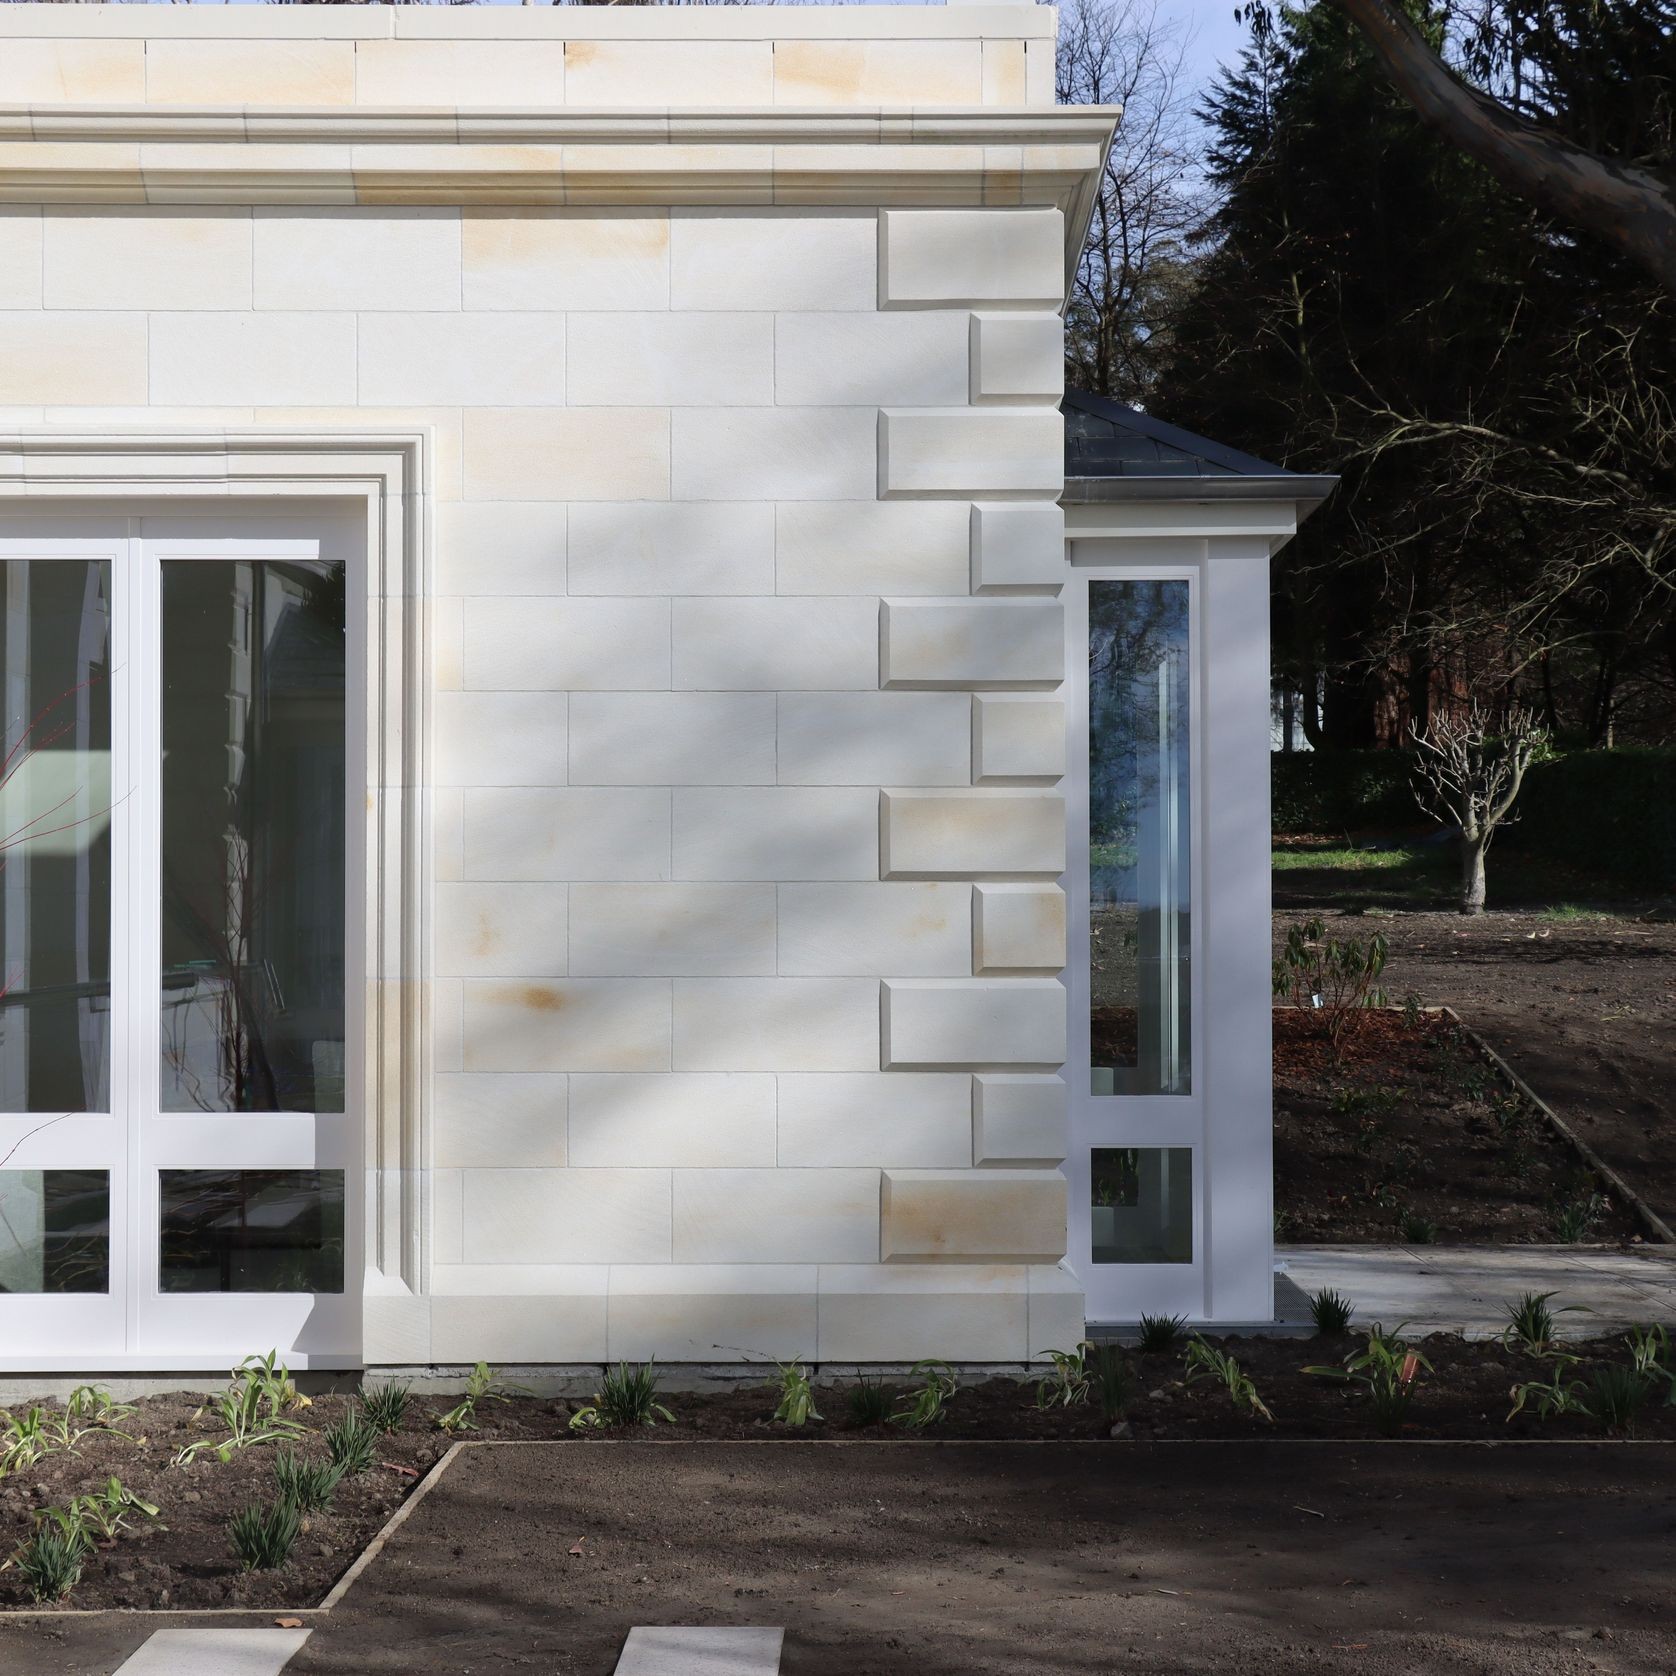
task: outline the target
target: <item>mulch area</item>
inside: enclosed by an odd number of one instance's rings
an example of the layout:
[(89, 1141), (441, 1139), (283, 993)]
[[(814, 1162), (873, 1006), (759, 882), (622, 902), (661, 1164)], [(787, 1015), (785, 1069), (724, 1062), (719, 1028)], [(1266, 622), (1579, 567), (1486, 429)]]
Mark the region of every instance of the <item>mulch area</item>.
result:
[(1274, 1010), (1276, 1237), (1293, 1243), (1483, 1243), (1630, 1242), (1646, 1237), (1633, 1208), (1618, 1202), (1535, 1107), (1522, 1100), (1449, 1019), (1436, 1014), (1371, 1011), (1358, 1014), (1336, 1051), (1314, 1015), (1285, 1006)]

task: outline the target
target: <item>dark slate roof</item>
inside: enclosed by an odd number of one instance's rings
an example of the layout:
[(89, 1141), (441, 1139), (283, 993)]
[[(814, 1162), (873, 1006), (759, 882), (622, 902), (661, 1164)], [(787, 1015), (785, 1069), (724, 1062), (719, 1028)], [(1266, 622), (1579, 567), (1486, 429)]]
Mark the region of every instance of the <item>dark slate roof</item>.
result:
[(1061, 405), (1065, 420), (1065, 501), (1082, 502), (1127, 499), (1283, 499), (1318, 505), (1337, 483), (1335, 476), (1299, 474), (1169, 424), (1133, 408), (1083, 392), (1067, 391)]

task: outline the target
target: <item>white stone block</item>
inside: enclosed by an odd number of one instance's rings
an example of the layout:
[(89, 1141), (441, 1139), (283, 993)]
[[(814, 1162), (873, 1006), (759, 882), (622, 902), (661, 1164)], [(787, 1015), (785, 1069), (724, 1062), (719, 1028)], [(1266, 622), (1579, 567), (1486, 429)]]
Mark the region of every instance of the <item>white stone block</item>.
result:
[(983, 43), (982, 68), (982, 102), (987, 105), (1020, 106), (1026, 104), (1026, 42), (986, 39)]
[(82, 104), (99, 103), (137, 105), (145, 102), (145, 39), (61, 39), (8, 36), (0, 58), (0, 100), (13, 104), (59, 103)]
[(873, 1260), (879, 1249), (879, 1171), (871, 1169), (777, 1169), (753, 1170), (681, 1170), (674, 1173), (674, 1260), (678, 1263), (853, 1263)]
[(879, 1069), (880, 993), (878, 980), (864, 978), (785, 978), (675, 979), (675, 1069), (687, 1071), (858, 1071)]
[(463, 1260), (464, 1223), (463, 1202), (463, 1171), (451, 1169), (433, 1169), (430, 1173), (431, 1199), (431, 1261), (437, 1264), (458, 1263)]
[(678, 788), (673, 795), (673, 877), (685, 879), (746, 880), (874, 880), (879, 877), (877, 792), (863, 787), (743, 788)]
[(1062, 777), (1066, 770), (1066, 721), (1063, 701), (1056, 697), (1034, 694), (977, 694), (973, 702), (973, 743), (974, 779), (977, 783), (1028, 780), (1049, 781)]
[(1058, 309), (1066, 290), (1064, 217), (1057, 208), (885, 209), (879, 215), (879, 307), (943, 306), (1000, 302)]
[(883, 997), (884, 1067), (1020, 1065), (1059, 1066), (1065, 1059), (1066, 1003), (1064, 987), (1054, 980), (1015, 979), (919, 980), (886, 980)]
[[(274, 206), (254, 209), (255, 307), (268, 310), (447, 311), (461, 306), (461, 226), (459, 209), (444, 207), (333, 208)], [(551, 308), (558, 306), (544, 300), (529, 306)]]
[(772, 783), (775, 776), (775, 700), (772, 694), (718, 694), (685, 692), (625, 694), (575, 693), (570, 700), (570, 779), (573, 784), (612, 785), (719, 785)]
[[(39, 206), (9, 206), (0, 206), (0, 310), (34, 310), (41, 307), (43, 299), (43, 212)], [(14, 41), (7, 44), (14, 48), (18, 43)]]
[(469, 789), (463, 796), (462, 876), (483, 879), (538, 879), (564, 881), (663, 879), (670, 872), (670, 792), (662, 788), (576, 788), (561, 790), (535, 789)]
[(664, 1071), (670, 1067), (671, 987), (669, 979), (501, 980), (466, 980), (463, 986), (463, 1069), (470, 1071), (563, 1072), (576, 1071), (602, 1073)]
[(666, 1262), (671, 1252), (671, 1183), (669, 1171), (647, 1168), (599, 1170), (523, 1168), (464, 1171), (464, 1262), (594, 1264)]
[(566, 592), (567, 509), (563, 504), (502, 502), (476, 503), (452, 502), (436, 508), (436, 586), (439, 594), (525, 596), (562, 595)]
[(1033, 1265), (1028, 1269), (1029, 1313), (1029, 1355), (1032, 1360), (1046, 1360), (1050, 1351), (1072, 1349), (1086, 1337), (1085, 1307), (1082, 1287), (1076, 1276), (1062, 1265)]
[(785, 106), (975, 105), (981, 100), (980, 42), (974, 39), (907, 40), (895, 39), (845, 40), (790, 38), (775, 42), (775, 103)]
[(776, 1080), (767, 1074), (703, 1075), (664, 1073), (645, 1076), (578, 1076), (571, 1078), (570, 1161), (575, 1167), (773, 1167), (776, 1162)]
[(352, 104), (354, 99), (354, 41), (339, 39), (180, 39), (155, 35), (146, 42), (145, 97), (148, 104), (321, 106)]
[[(816, 1334), (817, 1268), (803, 1264), (672, 1264), (612, 1267), (610, 1279), (610, 1356), (612, 1360), (711, 1363), (770, 1359), (812, 1359)], [(709, 1648), (686, 1646), (681, 1651), (685, 1662), (639, 1665), (642, 1676), (678, 1672), (683, 1676), (696, 1676), (699, 1671), (754, 1673), (757, 1666), (732, 1662), (712, 1666), (704, 1657)], [(733, 1630), (723, 1634), (779, 1638), (779, 1630)], [(760, 1668), (768, 1676), (779, 1670), (778, 1649)], [(634, 1630), (617, 1669), (626, 1676), (628, 1655), (635, 1636), (647, 1632)], [(667, 1630), (666, 1636), (691, 1635), (691, 1631)]]
[(436, 884), (435, 888), (435, 961), (439, 975), (479, 977), (560, 976), (566, 972), (566, 885), (557, 883), (470, 882)]
[(774, 334), (775, 400), (786, 405), (881, 405), (964, 406), (968, 397), (968, 315), (963, 311), (857, 312), (853, 311), (788, 313), (779, 316)]
[(668, 687), (670, 678), (670, 603), (663, 599), (625, 598), (514, 599), (467, 598), (464, 609), (464, 685), (469, 690), (645, 691)]
[(566, 777), (566, 716), (569, 701), (564, 693), (542, 692), (487, 693), (443, 691), (433, 695), (433, 780), (439, 786), (524, 786), (563, 785)]
[(150, 392), (153, 403), (182, 406), (316, 404), (353, 408), (356, 401), (356, 316), (346, 313), (273, 312), (263, 313), (197, 313), (157, 312), (150, 317)]
[(130, 405), (143, 407), (147, 399), (147, 316), (140, 313), (46, 312), (34, 307), (0, 315), (0, 405)]
[(1066, 898), (1058, 885), (982, 883), (974, 887), (974, 971), (981, 974), (1030, 970), (1059, 971), (1065, 964), (1066, 932)]
[(360, 319), (358, 357), (361, 400), (376, 405), (496, 406), (563, 405), (566, 398), (566, 315), (554, 313), (368, 313)]
[(1057, 312), (1039, 314), (1008, 312), (970, 315), (970, 398), (974, 403), (1041, 400), (1059, 402), (1064, 392), (1064, 326)]
[(567, 1163), (567, 1121), (568, 1079), (562, 1075), (444, 1073), (433, 1078), (433, 1137), (435, 1166), (456, 1168), (545, 1166), (562, 1167)]
[(514, 46), (498, 41), (377, 39), (359, 41), (356, 50), (356, 103), (375, 106), (430, 106), (525, 107), (561, 105), (564, 101), (564, 41), (521, 40)]
[(433, 785), (428, 792), (429, 821), (432, 838), (432, 855), (433, 875), (438, 881), (457, 882), (463, 878), (463, 791), (456, 787), (441, 787)]
[[(603, 1362), (607, 1349), (605, 1265), (575, 1264), (564, 1268), (565, 1280), (551, 1282), (535, 1308), (529, 1295), (442, 1294), (432, 1297), (431, 1354), (441, 1365), (468, 1365), (482, 1359), (498, 1364), (570, 1364)], [(470, 1278), (474, 1269), (456, 1271)]]
[(1054, 1165), (1063, 1161), (1068, 1151), (1068, 1092), (1065, 1082), (1056, 1075), (988, 1073), (975, 1076), (972, 1114), (974, 1157), (977, 1165)]
[(782, 783), (842, 785), (966, 785), (970, 777), (969, 699), (962, 693), (784, 694), (779, 701), (779, 776)]
[(880, 623), (882, 677), (886, 686), (992, 688), (1059, 685), (1065, 673), (1065, 632), (1063, 610), (1056, 600), (899, 600), (883, 602)]
[(969, 590), (968, 508), (956, 501), (843, 502), (782, 503), (776, 510), (777, 592), (786, 595), (965, 595)]
[(1067, 1231), (1067, 1183), (1057, 1171), (965, 1170), (945, 1171), (884, 1171), (881, 1194), (881, 1258), (886, 1261), (991, 1260), (1054, 1262), (1065, 1254)]
[(462, 220), (463, 301), (465, 309), (662, 310), (669, 308), (670, 223), (666, 211), (620, 208), (517, 208), (497, 206), (465, 209)]
[(1069, 576), (1063, 509), (1052, 503), (975, 504), (971, 509), (971, 591), (980, 595), (1022, 589), (1060, 588)]
[(252, 219), (248, 208), (169, 209), (107, 205), (92, 209), (53, 206), (32, 214), (37, 231), (36, 266), (37, 299), (50, 308), (77, 309), (249, 310), (252, 306)]
[(1025, 1267), (1018, 1265), (952, 1263), (885, 1265), (874, 1263), (866, 1266), (824, 1265), (819, 1273), (819, 1358), (828, 1363), (888, 1361), (909, 1363), (930, 1355), (952, 1361), (997, 1362), (1022, 1361), (1026, 1355), (1028, 1295)]
[(1065, 868), (1065, 809), (1062, 797), (1038, 791), (886, 791), (881, 800), (881, 860), (886, 877), (1040, 874), (1058, 876)]
[(768, 405), (774, 401), (775, 318), (767, 313), (602, 312), (578, 314), (571, 322), (568, 400), (573, 405), (613, 406), (622, 405), (703, 407)]
[(940, 494), (971, 495), (1005, 493), (1058, 495), (1063, 489), (1063, 419), (1056, 408), (987, 407), (973, 410), (894, 408), (881, 409), (878, 416), (878, 482), (880, 495)]
[(602, 107), (759, 106), (773, 104), (774, 44), (768, 40), (658, 40), (641, 37), (629, 40), (573, 39), (566, 42), (566, 101), (569, 105)]
[(677, 598), (672, 605), (673, 686), (678, 689), (795, 691), (876, 690), (879, 683), (880, 651), (877, 604), (868, 598), (769, 598), (749, 599)]
[(436, 1072), (456, 1072), (463, 1069), (463, 980), (432, 977), (428, 982), (432, 1052), (432, 1069)]
[(670, 492), (669, 412), (661, 409), (617, 408), (526, 408), (468, 408), (464, 421), (464, 494), (472, 500), (549, 500), (582, 501), (665, 500)]
[(968, 975), (971, 971), (971, 886), (964, 884), (933, 883), (786, 884), (779, 887), (779, 972), (786, 975), (905, 976)]
[(571, 971), (578, 975), (619, 976), (771, 976), (775, 971), (776, 886), (769, 884), (685, 883), (590, 883), (571, 886)]
[(877, 470), (876, 418), (872, 408), (760, 408), (676, 409), (671, 416), (671, 497), (680, 500), (873, 500)]
[(790, 208), (757, 210), (692, 208), (672, 212), (672, 305), (676, 310), (872, 310), (875, 305), (878, 224), (873, 213)]
[(971, 1078), (965, 1073), (893, 1072), (781, 1075), (778, 1079), (778, 1163), (791, 1167), (958, 1168), (972, 1163)]
[(775, 509), (771, 504), (707, 502), (575, 504), (570, 510), (570, 591), (578, 595), (767, 595), (775, 590)]

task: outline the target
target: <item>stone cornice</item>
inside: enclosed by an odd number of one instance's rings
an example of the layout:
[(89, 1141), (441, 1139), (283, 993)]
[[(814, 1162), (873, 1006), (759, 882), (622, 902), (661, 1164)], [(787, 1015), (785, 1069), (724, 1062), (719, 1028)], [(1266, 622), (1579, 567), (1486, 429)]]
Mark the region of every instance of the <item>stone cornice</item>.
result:
[(1068, 260), (1073, 263), (1118, 112), (1106, 107), (879, 109), (607, 109), (331, 108), (0, 105), (0, 202), (16, 204), (287, 205), (1058, 205), (1067, 215)]

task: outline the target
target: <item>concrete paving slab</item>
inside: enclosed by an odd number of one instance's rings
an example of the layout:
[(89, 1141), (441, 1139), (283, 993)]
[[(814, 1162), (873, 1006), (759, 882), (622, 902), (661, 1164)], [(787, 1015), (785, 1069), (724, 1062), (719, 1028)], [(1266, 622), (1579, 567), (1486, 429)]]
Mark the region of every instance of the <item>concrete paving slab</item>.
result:
[(212, 1627), (200, 1629), (164, 1629), (156, 1632), (115, 1671), (115, 1676), (277, 1676), (310, 1636), (310, 1629)]
[(630, 1630), (616, 1668), (616, 1676), (778, 1676), (784, 1636), (784, 1628), (747, 1626), (636, 1626)]

